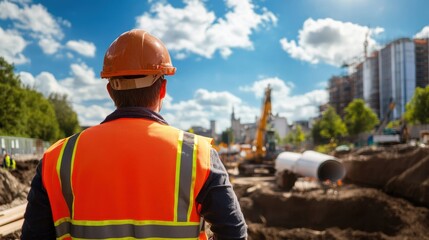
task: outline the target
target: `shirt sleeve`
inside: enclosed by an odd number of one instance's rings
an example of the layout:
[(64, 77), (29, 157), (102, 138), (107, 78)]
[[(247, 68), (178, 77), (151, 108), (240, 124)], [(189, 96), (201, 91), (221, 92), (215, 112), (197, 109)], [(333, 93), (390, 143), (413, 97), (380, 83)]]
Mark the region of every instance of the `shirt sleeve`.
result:
[(50, 205), (48, 196), (46, 190), (43, 185), (42, 180), (41, 170), (42, 166), (42, 160), (37, 167), (35, 176), (32, 181), (30, 191), (27, 198), (28, 202), (25, 214), (24, 215), (24, 222), (22, 227), (22, 231), (21, 240), (41, 240), (45, 240), (56, 239), (55, 229)]
[(247, 227), (236, 196), (230, 183), (228, 174), (217, 153), (214, 149), (211, 149), (210, 158), (210, 173), (206, 182), (195, 200), (201, 205), (200, 213), (203, 217), (211, 226), (211, 230), (214, 234), (214, 239), (218, 240), (229, 239), (247, 239)]

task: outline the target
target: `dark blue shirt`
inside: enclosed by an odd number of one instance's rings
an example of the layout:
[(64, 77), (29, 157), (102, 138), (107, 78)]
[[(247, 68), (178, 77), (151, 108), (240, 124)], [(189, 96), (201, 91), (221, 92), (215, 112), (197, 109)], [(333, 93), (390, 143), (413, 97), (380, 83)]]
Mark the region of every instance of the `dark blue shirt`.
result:
[[(247, 233), (247, 227), (236, 196), (233, 190), (226, 171), (218, 156), (216, 151), (212, 148), (210, 158), (211, 165), (209, 177), (195, 200), (201, 205), (200, 213), (211, 226), (211, 230), (214, 234), (214, 239), (246, 239)], [(55, 230), (49, 199), (46, 190), (43, 185), (41, 171), (43, 158), (37, 167), (36, 174), (31, 184), (31, 189), (28, 196), (28, 203), (25, 215), (25, 220), (22, 229), (21, 239), (26, 240), (36, 240), (41, 239), (45, 240), (56, 239)], [(164, 124), (168, 123), (158, 114), (145, 108), (138, 107), (118, 108), (100, 124), (120, 118), (143, 118), (152, 120)]]

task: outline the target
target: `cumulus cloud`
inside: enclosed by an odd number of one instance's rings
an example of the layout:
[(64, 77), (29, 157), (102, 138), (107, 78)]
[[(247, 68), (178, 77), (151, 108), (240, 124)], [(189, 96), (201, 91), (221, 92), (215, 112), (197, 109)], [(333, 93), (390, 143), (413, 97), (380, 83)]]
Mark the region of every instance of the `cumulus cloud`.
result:
[(167, 95), (163, 103), (163, 107), (161, 112), (169, 124), (182, 129), (188, 129), (192, 126), (200, 126), (209, 128), (210, 124), (210, 120), (215, 120), (217, 123), (217, 130), (223, 130), (230, 126), (230, 122), (229, 118), (233, 107), (236, 106), (240, 106), (238, 113), (244, 118), (250, 116), (252, 120), (257, 113), (258, 109), (247, 106), (241, 99), (229, 92), (225, 91), (210, 91), (206, 89), (197, 89), (194, 94), (193, 98), (191, 99), (179, 101), (173, 101), (173, 98), (169, 95)]
[(137, 27), (147, 30), (162, 40), (170, 50), (176, 51), (178, 59), (183, 59), (191, 53), (193, 53), (210, 59), (217, 50), (225, 59), (232, 54), (232, 48), (253, 49), (253, 44), (250, 37), (254, 31), (261, 27), (269, 26), (277, 23), (277, 17), (271, 12), (264, 8), (259, 9), (253, 4), (251, 0), (225, 0), (227, 11), (224, 17), (216, 17), (214, 11), (209, 11), (201, 0), (184, 0), (185, 7), (181, 8), (175, 8), (171, 4), (158, 2), (152, 5), (150, 12), (146, 12), (141, 16), (137, 17)]
[(49, 38), (42, 38), (38, 43), (42, 50), (45, 54), (52, 54), (56, 53), (61, 46), (60, 43), (53, 39), (48, 37)]
[[(168, 94), (163, 104), (162, 114), (171, 125), (184, 129), (188, 129), (192, 126), (200, 126), (209, 128), (209, 120), (215, 120), (217, 125), (218, 132), (230, 127), (230, 115), (233, 108), (235, 112), (236, 117), (240, 118), (242, 123), (249, 123), (254, 122), (256, 117), (259, 117), (261, 105), (254, 106), (244, 101), (228, 91), (210, 91), (206, 89), (197, 89), (192, 99), (176, 101)], [(292, 91), (294, 87), (293, 83), (288, 83), (279, 78), (267, 78), (256, 81), (249, 85), (239, 87), (239, 91), (253, 93), (256, 99), (261, 99), (268, 84), (272, 87), (272, 106), (274, 114), (287, 117), (289, 122), (297, 120), (309, 119), (318, 115), (318, 106), (328, 101), (328, 93), (324, 90), (320, 89), (311, 91), (307, 93), (299, 95), (293, 95)]]
[(66, 43), (66, 47), (84, 56), (89, 57), (95, 57), (96, 47), (92, 42), (88, 42), (83, 40), (79, 40), (75, 41), (76, 40), (71, 40)]
[(363, 45), (366, 37), (368, 42), (368, 54), (371, 50), (379, 48), (379, 46), (374, 38), (385, 30), (379, 27), (374, 28), (370, 28), (349, 22), (343, 22), (334, 20), (329, 18), (313, 20), (311, 17), (304, 22), (303, 27), (299, 32), (298, 37), (298, 41), (282, 38), (280, 42), (282, 49), (288, 53), (293, 58), (308, 62), (315, 64), (322, 62), (336, 66), (340, 66), (353, 60), (354, 58), (363, 56), (364, 49)]
[(16, 64), (21, 64), (25, 63), (29, 61), (22, 53), (25, 48), (27, 44), (27, 43), (24, 39), (18, 32), (10, 30), (3, 30), (0, 26), (0, 56), (3, 56), (8, 62)]
[(46, 97), (53, 93), (65, 94), (70, 96), (72, 94), (69, 89), (61, 85), (61, 83), (56, 79), (52, 73), (46, 72), (42, 72), (38, 75), (34, 77), (31, 73), (25, 72), (20, 72), (19, 75), (21, 80), (23, 84), (35, 89), (36, 90), (42, 93)]
[(250, 92), (254, 93), (255, 97), (260, 98), (262, 97), (266, 88), (269, 84), (272, 89), (271, 93), (272, 103), (272, 110), (274, 114), (278, 114), (281, 116), (285, 116), (290, 121), (305, 120), (318, 115), (318, 106), (328, 102), (328, 94), (326, 90), (319, 89), (300, 95), (292, 95), (292, 91), (294, 87), (293, 83), (288, 83), (278, 78), (267, 78), (256, 81), (250, 85), (240, 87), (240, 91)]
[(415, 35), (414, 38), (429, 38), (429, 26), (425, 26), (422, 30)]
[(47, 36), (56, 36), (62, 39), (63, 34), (59, 25), (43, 5), (39, 4), (28, 5), (26, 4), (21, 4), (21, 6), (8, 1), (0, 2), (0, 19), (9, 19), (13, 20), (14, 26), (20, 29), (29, 30), (35, 33), (40, 34)]
[[(92, 125), (100, 123), (106, 116), (110, 112), (114, 109), (105, 87), (106, 81), (95, 77), (94, 70), (83, 63), (75, 63), (70, 65), (70, 75), (63, 79), (57, 79), (52, 73), (46, 72), (42, 72), (36, 76), (34, 76), (30, 73), (26, 72), (20, 72), (19, 75), (23, 84), (35, 89), (43, 94), (47, 97), (52, 93), (66, 94), (72, 103), (74, 108), (78, 114), (80, 123), (84, 125)], [(106, 102), (109, 104), (94, 104), (94, 101)]]
[(32, 4), (27, 1), (18, 1), (12, 2), (7, 0), (0, 2), (0, 19), (8, 19), (12, 21), (14, 28), (29, 33), (29, 35), (37, 40), (44, 53), (49, 54), (53, 54), (59, 49), (60, 45), (59, 41), (64, 37), (62, 30), (58, 21), (63, 25), (70, 25), (67, 20), (60, 19), (57, 21), (42, 4)]

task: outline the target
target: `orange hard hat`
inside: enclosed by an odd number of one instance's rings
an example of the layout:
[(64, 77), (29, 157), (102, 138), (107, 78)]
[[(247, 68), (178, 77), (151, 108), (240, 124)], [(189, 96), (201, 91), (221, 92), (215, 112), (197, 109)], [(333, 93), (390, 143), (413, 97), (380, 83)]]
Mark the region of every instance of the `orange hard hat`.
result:
[(101, 78), (109, 78), (146, 75), (160, 76), (165, 75), (174, 75), (176, 70), (173, 66), (171, 60), (168, 50), (160, 40), (142, 29), (134, 29), (120, 35), (109, 47), (104, 57), (103, 69), (101, 72)]

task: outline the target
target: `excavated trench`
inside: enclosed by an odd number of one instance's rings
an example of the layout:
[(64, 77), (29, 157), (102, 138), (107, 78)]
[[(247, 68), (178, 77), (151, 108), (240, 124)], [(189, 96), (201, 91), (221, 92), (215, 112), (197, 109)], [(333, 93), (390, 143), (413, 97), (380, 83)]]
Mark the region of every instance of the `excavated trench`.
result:
[[(235, 189), (242, 194), (239, 198), (243, 213), (249, 226), (249, 239), (289, 239), (295, 236), (290, 232), (305, 228), (309, 231), (300, 231), (299, 235), (303, 235), (305, 239), (311, 239), (316, 236), (323, 236), (329, 239), (348, 239), (358, 232), (362, 236), (352, 239), (360, 239), (372, 236), (383, 236), (383, 238), (403, 236), (415, 236), (424, 237), (428, 229), (429, 211), (425, 208), (417, 208), (402, 199), (393, 198), (376, 189), (362, 188), (355, 186), (346, 186), (338, 190), (325, 192), (321, 189), (314, 189), (304, 192), (281, 192), (271, 184), (263, 184), (258, 187), (247, 186), (247, 189), (251, 189), (250, 193), (242, 189), (244, 186), (234, 185)], [(333, 231), (343, 237), (328, 237)], [(288, 236), (283, 238), (278, 234), (287, 230)]]

